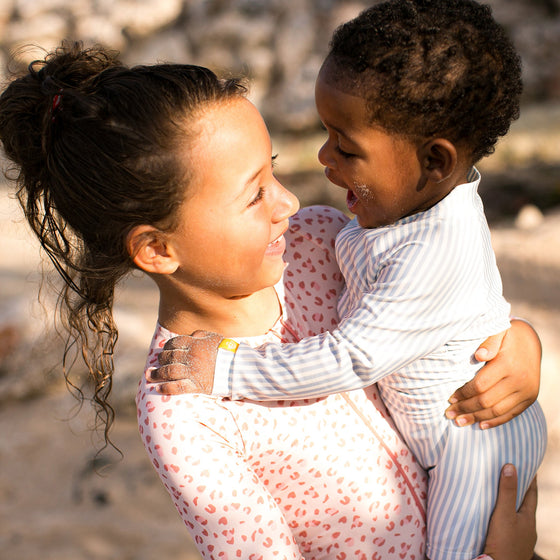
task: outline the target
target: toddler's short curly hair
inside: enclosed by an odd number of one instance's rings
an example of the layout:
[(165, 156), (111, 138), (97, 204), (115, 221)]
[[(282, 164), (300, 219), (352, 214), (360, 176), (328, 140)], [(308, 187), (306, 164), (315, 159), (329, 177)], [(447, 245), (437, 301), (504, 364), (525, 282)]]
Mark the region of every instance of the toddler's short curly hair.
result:
[(379, 125), (390, 132), (416, 137), (444, 136), (452, 142), (464, 144), (470, 149), (473, 163), (493, 152), (497, 139), (507, 133), (511, 122), (519, 117), (519, 100), (522, 90), (521, 61), (505, 31), (493, 18), (490, 8), (470, 0), (390, 0), (367, 9), (356, 18), (339, 27), (334, 33), (325, 64), (331, 69), (329, 80), (334, 86), (362, 97), (366, 100), (371, 123)]

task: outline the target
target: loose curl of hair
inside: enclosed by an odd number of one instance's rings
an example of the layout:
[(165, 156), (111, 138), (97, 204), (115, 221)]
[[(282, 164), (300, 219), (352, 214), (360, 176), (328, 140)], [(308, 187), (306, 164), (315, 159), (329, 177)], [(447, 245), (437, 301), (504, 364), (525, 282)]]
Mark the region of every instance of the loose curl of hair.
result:
[(80, 42), (63, 43), (44, 59), (32, 62), (25, 73), (14, 79), (0, 96), (0, 141), (15, 170), (19, 200), (29, 224), (64, 281), (58, 300), (59, 316), (67, 333), (63, 362), (64, 375), (69, 386), (82, 402), (85, 394), (72, 383), (69, 375), (73, 364), (72, 351), (77, 348), (94, 383), (92, 400), (104, 432), (105, 444), (110, 444), (109, 430), (114, 419), (114, 410), (108, 402), (114, 372), (113, 355), (118, 333), (113, 316), (114, 286), (135, 266), (126, 248), (127, 235), (136, 225), (149, 224), (165, 231), (175, 228), (177, 210), (184, 199), (189, 172), (177, 152), (196, 132), (193, 128), (201, 107), (245, 95), (247, 89), (239, 80), (220, 80), (209, 70), (198, 66), (165, 64), (129, 68), (120, 62), (116, 53), (97, 46), (85, 50)]
[(332, 84), (366, 99), (370, 121), (391, 132), (413, 137), (446, 136), (451, 142), (462, 142), (470, 148), (473, 163), (493, 152), (497, 139), (508, 132), (511, 122), (519, 117), (519, 100), (522, 90), (521, 61), (505, 31), (493, 18), (490, 7), (468, 0), (390, 0), (363, 11), (357, 18), (339, 27), (334, 33), (326, 63), (332, 71), (327, 74)]

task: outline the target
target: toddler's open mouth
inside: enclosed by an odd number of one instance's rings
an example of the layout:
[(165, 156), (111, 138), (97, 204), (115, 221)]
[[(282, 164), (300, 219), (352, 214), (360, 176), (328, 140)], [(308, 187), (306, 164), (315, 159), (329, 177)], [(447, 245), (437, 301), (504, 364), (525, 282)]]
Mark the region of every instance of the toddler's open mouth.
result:
[(354, 192), (352, 190), (348, 189), (347, 194), (346, 201), (348, 209), (352, 212), (353, 207), (355, 206), (358, 201), (358, 199)]

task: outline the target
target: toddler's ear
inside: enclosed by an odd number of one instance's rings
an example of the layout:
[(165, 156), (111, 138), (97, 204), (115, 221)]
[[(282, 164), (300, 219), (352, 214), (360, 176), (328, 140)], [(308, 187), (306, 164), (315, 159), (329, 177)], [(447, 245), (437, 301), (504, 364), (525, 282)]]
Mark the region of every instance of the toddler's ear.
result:
[(453, 143), (443, 138), (436, 138), (430, 140), (423, 145), (421, 149), (421, 159), (423, 170), (427, 178), (436, 183), (440, 183), (447, 179), (454, 172), (457, 165), (458, 157), (457, 151)]
[(141, 225), (133, 228), (127, 236), (126, 241), (127, 250), (133, 261), (138, 267), (148, 273), (163, 274), (173, 274), (177, 269), (179, 264), (166, 241), (163, 233), (155, 227), (147, 225)]

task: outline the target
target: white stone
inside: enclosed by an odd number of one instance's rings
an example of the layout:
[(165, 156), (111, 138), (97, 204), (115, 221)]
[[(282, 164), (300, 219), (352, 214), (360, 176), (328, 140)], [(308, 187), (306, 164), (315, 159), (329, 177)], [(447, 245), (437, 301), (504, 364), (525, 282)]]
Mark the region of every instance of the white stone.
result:
[(12, 3), (20, 18), (25, 19), (32, 19), (38, 16), (54, 13), (62, 14), (65, 12), (69, 12), (74, 4), (87, 4), (90, 10), (90, 0), (16, 0)]
[(101, 6), (100, 13), (104, 13), (109, 15), (114, 24), (120, 27), (133, 37), (144, 37), (173, 22), (178, 18), (181, 13), (183, 4), (182, 0), (120, 0), (118, 3), (113, 0), (103, 0), (98, 3)]
[(102, 15), (88, 15), (88, 16), (78, 19), (76, 23), (76, 36), (85, 43), (89, 43), (93, 42), (102, 44), (109, 48), (121, 51), (127, 46), (126, 38), (123, 36), (121, 28), (117, 26), (109, 19)]
[(13, 45), (20, 45), (29, 44), (38, 45), (49, 50), (58, 44), (62, 39), (66, 37), (68, 30), (66, 19), (60, 15), (53, 13), (47, 13), (35, 17), (11, 23), (7, 28), (3, 39), (6, 44)]
[(519, 212), (515, 220), (515, 225), (518, 229), (525, 230), (531, 230), (536, 228), (542, 224), (544, 219), (543, 215), (539, 208), (534, 205), (529, 204), (524, 206)]
[(193, 56), (185, 33), (175, 30), (171, 30), (164, 33), (160, 33), (145, 40), (134, 42), (130, 45), (123, 60), (132, 65), (141, 64), (172, 63), (193, 64)]

